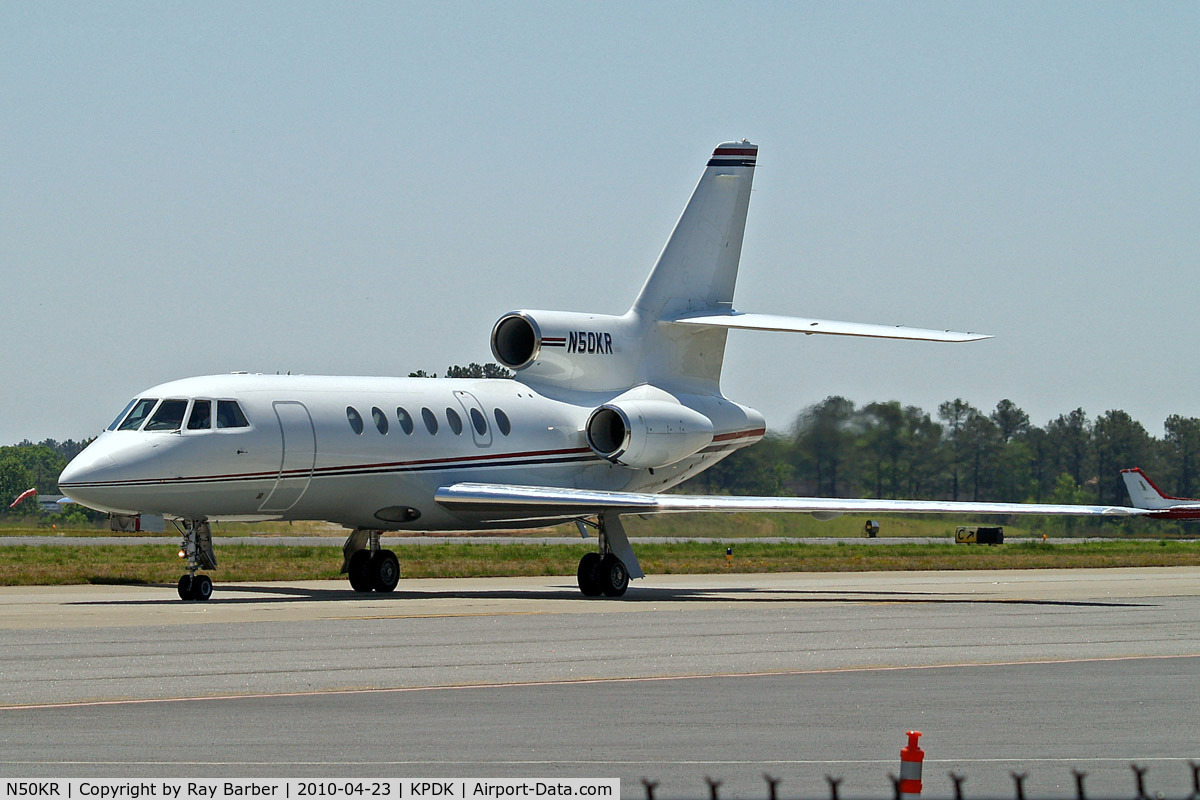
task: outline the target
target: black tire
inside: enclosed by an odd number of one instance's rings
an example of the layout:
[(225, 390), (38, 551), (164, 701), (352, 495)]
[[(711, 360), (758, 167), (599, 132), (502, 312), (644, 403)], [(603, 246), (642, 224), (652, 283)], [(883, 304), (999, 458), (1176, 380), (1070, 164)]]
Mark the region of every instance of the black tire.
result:
[(580, 560), (577, 572), (578, 585), (582, 594), (589, 597), (600, 596), (603, 592), (599, 570), (602, 558), (598, 553), (592, 552), (584, 555)]
[(389, 593), (395, 589), (400, 577), (400, 566), (397, 557), (394, 552), (387, 550), (381, 550), (370, 562), (370, 572), (374, 590), (380, 593)]
[(352, 589), (358, 592), (369, 592), (373, 590), (373, 582), (370, 572), (371, 560), (369, 550), (357, 550), (351, 557), (348, 566), (348, 577)]
[(195, 576), (192, 585), (192, 591), (193, 599), (197, 601), (206, 601), (211, 598), (213, 591), (213, 584), (209, 576), (201, 574)]
[(624, 564), (614, 555), (610, 553), (601, 559), (598, 571), (599, 581), (605, 595), (611, 597), (619, 597), (625, 594), (629, 583), (629, 573)]
[(195, 600), (193, 592), (193, 577), (189, 574), (185, 574), (179, 579), (178, 586), (178, 593), (181, 600)]

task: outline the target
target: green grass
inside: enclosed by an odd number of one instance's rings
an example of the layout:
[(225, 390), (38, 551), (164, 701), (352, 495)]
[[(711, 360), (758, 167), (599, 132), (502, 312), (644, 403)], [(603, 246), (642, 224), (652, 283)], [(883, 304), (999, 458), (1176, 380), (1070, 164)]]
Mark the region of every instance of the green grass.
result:
[[(664, 544), (643, 543), (636, 546), (640, 561), (648, 574), (747, 573), (798, 571), (813, 572), (846, 571), (1012, 569), (1155, 566), (1200, 566), (1200, 542), (1119, 541), (1048, 544), (1031, 541), (992, 547), (947, 544), (860, 546), (850, 543), (826, 544), (771, 544), (749, 541), (735, 545), (732, 566), (726, 563), (725, 546), (683, 541)], [(126, 546), (66, 547), (0, 546), (0, 585), (113, 584), (175, 583), (183, 570), (174, 545), (134, 545)], [(580, 556), (594, 548), (594, 542), (566, 545), (533, 542), (517, 544), (448, 543), (397, 548), (404, 577), (573, 576)], [(339, 578), (341, 552), (326, 546), (218, 545), (215, 578), (221, 582), (330, 579)]]
[[(765, 537), (806, 538), (815, 537), (862, 538), (866, 515), (848, 515), (822, 523), (806, 513), (755, 513), (721, 514), (666, 514), (649, 517), (626, 516), (623, 521), (630, 536), (657, 536), (679, 538), (748, 538)], [(1015, 537), (1050, 535), (1084, 537), (1111, 536), (1143, 536), (1157, 538), (1173, 538), (1200, 535), (1200, 526), (1186, 526), (1176, 522), (1143, 519), (1098, 522), (1084, 519), (1043, 519), (1025, 518), (1014, 524), (1004, 524), (1006, 536)], [(881, 537), (951, 538), (958, 525), (995, 525), (995, 519), (946, 515), (916, 515), (908, 517), (878, 515)], [(217, 523), (213, 525), (214, 536), (221, 537), (256, 535), (297, 536), (345, 536), (350, 532), (342, 527), (324, 522), (262, 522), (258, 523)], [(13, 520), (0, 523), (0, 536), (91, 536), (112, 534), (106, 526), (61, 526), (54, 530), (49, 525)], [(578, 536), (573, 524), (516, 532), (528, 537)], [(172, 536), (177, 533), (169, 523), (162, 535)], [(510, 535), (514, 532), (500, 530), (497, 534)]]

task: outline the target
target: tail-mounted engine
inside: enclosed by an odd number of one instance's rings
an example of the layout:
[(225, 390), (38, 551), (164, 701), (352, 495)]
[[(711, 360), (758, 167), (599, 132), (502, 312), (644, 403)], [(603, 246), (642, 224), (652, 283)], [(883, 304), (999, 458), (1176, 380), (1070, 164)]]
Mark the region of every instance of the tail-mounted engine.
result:
[(711, 443), (714, 435), (712, 422), (702, 414), (678, 403), (664, 400), (618, 400), (599, 407), (592, 412), (585, 426), (586, 441), (595, 453), (613, 462), (636, 468), (655, 468), (670, 465), (696, 453)]
[(515, 311), (504, 315), (496, 322), (491, 335), (491, 351), (500, 364), (517, 372), (523, 381), (544, 382), (582, 390), (602, 390), (631, 385), (637, 360), (634, 344), (639, 340), (632, 329), (636, 322), (630, 318), (595, 314), (547, 311)]

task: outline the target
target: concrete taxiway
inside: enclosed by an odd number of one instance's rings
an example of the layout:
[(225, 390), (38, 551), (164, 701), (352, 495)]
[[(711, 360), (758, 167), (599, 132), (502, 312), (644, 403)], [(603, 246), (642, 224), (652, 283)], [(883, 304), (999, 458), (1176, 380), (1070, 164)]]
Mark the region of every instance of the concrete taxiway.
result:
[(1184, 797), (1192, 789), (1188, 759), (1200, 759), (1200, 568), (649, 577), (620, 600), (582, 600), (568, 578), (407, 580), (390, 596), (358, 596), (335, 582), (222, 586), (209, 604), (182, 603), (169, 586), (0, 588), (0, 770), (11, 776), (284, 777), (616, 776), (628, 796), (640, 798), (642, 776), (661, 782), (658, 797), (708, 797), (705, 775), (724, 781), (721, 797), (766, 797), (763, 771), (784, 779), (782, 794), (828, 796), (824, 775), (843, 776), (842, 796), (889, 797), (906, 728), (925, 732), (927, 798), (951, 796), (948, 770), (965, 773), (967, 796), (1014, 796), (1010, 771), (1028, 772), (1028, 796), (1075, 796), (1071, 768), (1087, 771), (1091, 796), (1131, 796), (1130, 760), (1150, 766), (1149, 788)]
[[(682, 541), (709, 544), (734, 545), (755, 543), (768, 544), (829, 544), (879, 546), (910, 544), (953, 544), (953, 539), (945, 536), (939, 537), (691, 537), (684, 539), (677, 537), (642, 536), (633, 538), (634, 543), (678, 543)], [(69, 547), (155, 545), (177, 546), (180, 541), (180, 536), (20, 536), (0, 535), (0, 546), (56, 546)], [(384, 546), (391, 548), (443, 544), (491, 545), (504, 544), (547, 544), (580, 545), (582, 540), (576, 536), (457, 536), (422, 535), (383, 537)], [(215, 539), (217, 548), (229, 544), (264, 546), (317, 546), (342, 548), (346, 540), (345, 536), (250, 535), (246, 536), (220, 536)], [(1009, 537), (1006, 541), (1013, 543), (1028, 541), (1047, 542), (1053, 544), (1073, 544), (1107, 541), (1098, 537)]]

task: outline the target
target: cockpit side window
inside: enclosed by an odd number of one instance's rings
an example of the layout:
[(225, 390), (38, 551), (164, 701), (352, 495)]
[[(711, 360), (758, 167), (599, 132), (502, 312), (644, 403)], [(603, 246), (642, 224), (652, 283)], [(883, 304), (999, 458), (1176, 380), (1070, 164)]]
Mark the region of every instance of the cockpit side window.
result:
[(187, 430), (208, 430), (212, 427), (211, 416), (211, 400), (206, 400), (198, 399), (194, 401), (192, 409), (187, 425)]
[(167, 399), (161, 403), (145, 427), (145, 431), (178, 431), (182, 426), (188, 403), (187, 399)]
[(136, 397), (128, 403), (120, 413), (107, 428), (106, 430), (111, 431), (117, 429), (118, 424), (122, 421), (137, 401)]
[(123, 422), (119, 426), (117, 430), (121, 431), (128, 430), (137, 430), (157, 403), (157, 399), (145, 398), (136, 401), (135, 405)]
[(216, 425), (217, 429), (249, 427), (249, 423), (236, 401), (228, 400), (217, 400)]

